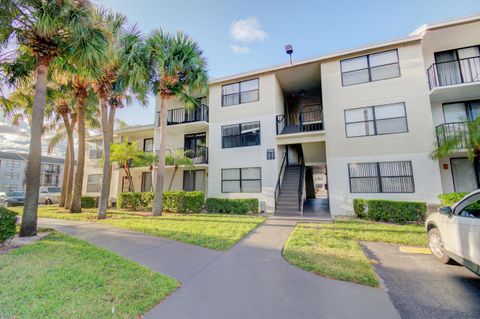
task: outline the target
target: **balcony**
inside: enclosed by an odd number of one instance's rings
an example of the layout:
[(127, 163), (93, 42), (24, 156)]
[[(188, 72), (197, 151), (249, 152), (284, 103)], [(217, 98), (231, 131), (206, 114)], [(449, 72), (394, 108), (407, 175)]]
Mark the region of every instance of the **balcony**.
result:
[(312, 111), (309, 111), (289, 114), (277, 115), (276, 120), (276, 131), (277, 135), (290, 134), (310, 132), (320, 131), (324, 130), (323, 116), (323, 112), (320, 110), (316, 110)]
[[(172, 109), (167, 111), (167, 126), (189, 123), (198, 122), (208, 122), (208, 116), (209, 111), (208, 106), (202, 104), (194, 109), (190, 110), (183, 108)], [(157, 127), (161, 126), (160, 125), (160, 112), (157, 112)]]
[(471, 57), (452, 61), (435, 63), (430, 66), (427, 70), (431, 98), (433, 102), (439, 102), (452, 101), (460, 99), (467, 99), (480, 97), (478, 93), (480, 86), (480, 57)]
[(166, 152), (167, 156), (175, 157), (177, 156), (182, 157), (183, 155), (188, 158), (192, 159), (192, 163), (195, 165), (206, 164), (208, 164), (208, 147), (204, 146), (196, 146), (195, 149), (177, 148), (172, 149), (168, 149)]
[(464, 149), (468, 144), (468, 129), (467, 122), (457, 122), (453, 123), (446, 123), (436, 126), (435, 128), (438, 146), (442, 146), (448, 143), (452, 143), (453, 147), (457, 149)]

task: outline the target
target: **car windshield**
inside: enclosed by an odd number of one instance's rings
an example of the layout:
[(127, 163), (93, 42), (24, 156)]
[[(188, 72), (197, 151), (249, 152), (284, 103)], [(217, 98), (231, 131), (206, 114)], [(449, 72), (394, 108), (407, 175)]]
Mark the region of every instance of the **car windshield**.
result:
[(51, 193), (60, 193), (61, 191), (60, 187), (48, 187), (48, 192)]
[(24, 193), (20, 191), (9, 191), (11, 192), (7, 192), (6, 195), (10, 197), (19, 197), (24, 196)]

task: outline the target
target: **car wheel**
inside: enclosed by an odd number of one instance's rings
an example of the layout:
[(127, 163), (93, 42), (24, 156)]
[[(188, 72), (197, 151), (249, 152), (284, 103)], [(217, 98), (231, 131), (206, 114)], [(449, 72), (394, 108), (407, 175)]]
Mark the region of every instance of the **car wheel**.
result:
[(46, 199), (45, 201), (45, 205), (52, 205), (53, 204), (51, 200), (52, 199)]
[(435, 259), (440, 262), (446, 264), (450, 262), (450, 258), (446, 253), (444, 246), (444, 245), (440, 232), (437, 228), (432, 228), (428, 233), (428, 240), (430, 249)]
[(10, 207), (11, 206), (10, 202), (6, 201), (4, 203), (4, 207)]

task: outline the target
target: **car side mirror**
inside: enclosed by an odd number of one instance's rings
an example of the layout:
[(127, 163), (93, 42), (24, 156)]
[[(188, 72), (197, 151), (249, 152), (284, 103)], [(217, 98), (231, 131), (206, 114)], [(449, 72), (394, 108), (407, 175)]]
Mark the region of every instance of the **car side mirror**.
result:
[(453, 213), (452, 208), (449, 206), (442, 206), (444, 207), (440, 207), (439, 212), (440, 214), (449, 216), (450, 215)]

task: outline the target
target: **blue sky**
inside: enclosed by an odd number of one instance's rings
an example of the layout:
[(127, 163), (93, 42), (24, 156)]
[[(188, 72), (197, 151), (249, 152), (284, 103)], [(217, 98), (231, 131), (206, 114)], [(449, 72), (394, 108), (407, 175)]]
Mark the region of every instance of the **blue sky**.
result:
[[(183, 30), (197, 40), (207, 58), (210, 77), (218, 77), (287, 62), (284, 45), (291, 43), (294, 47), (294, 59), (302, 59), (356, 46), (406, 36), (418, 27), (424, 24), (476, 13), (480, 13), (480, 0), (459, 0), (455, 1), (433, 0), (403, 0), (399, 1), (377, 0), (370, 1), (340, 0), (333, 1), (273, 0), (247, 0), (237, 1), (203, 0), (199, 1), (189, 0), (166, 1), (162, 0), (95, 0), (102, 4), (126, 15), (131, 23), (136, 23), (147, 34), (155, 28), (162, 28), (169, 31)], [(153, 122), (154, 101), (151, 97), (147, 109), (139, 110), (139, 106), (133, 105), (118, 112), (118, 117), (130, 124), (149, 124)]]

